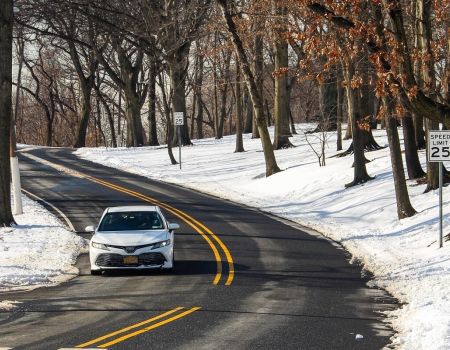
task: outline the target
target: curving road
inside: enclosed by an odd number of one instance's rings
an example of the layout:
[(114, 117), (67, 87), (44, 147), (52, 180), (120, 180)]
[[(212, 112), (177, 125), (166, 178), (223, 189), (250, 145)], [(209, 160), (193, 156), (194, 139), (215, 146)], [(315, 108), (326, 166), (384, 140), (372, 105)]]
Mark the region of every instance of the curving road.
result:
[[(382, 312), (397, 307), (394, 300), (382, 291), (366, 287), (368, 278), (361, 278), (361, 267), (349, 264), (349, 255), (335, 244), (294, 224), (286, 222), (252, 209), (179, 187), (158, 182), (79, 159), (67, 149), (42, 148), (28, 151), (20, 156), (23, 188), (56, 207), (66, 215), (77, 231), (83, 231), (84, 227), (97, 222), (105, 207), (121, 205), (156, 203), (162, 205), (169, 220), (180, 223), (181, 228), (176, 234), (176, 272), (171, 275), (158, 272), (138, 273), (120, 272), (99, 276), (90, 276), (87, 255), (81, 255), (78, 260), (80, 275), (69, 282), (56, 287), (39, 289), (29, 292), (0, 294), (0, 299), (23, 301), (22, 308), (13, 312), (0, 312), (0, 348), (57, 350), (65, 348), (158, 349), (379, 349), (389, 344), (393, 332), (383, 321)], [(355, 339), (357, 334), (364, 336), (359, 340)]]

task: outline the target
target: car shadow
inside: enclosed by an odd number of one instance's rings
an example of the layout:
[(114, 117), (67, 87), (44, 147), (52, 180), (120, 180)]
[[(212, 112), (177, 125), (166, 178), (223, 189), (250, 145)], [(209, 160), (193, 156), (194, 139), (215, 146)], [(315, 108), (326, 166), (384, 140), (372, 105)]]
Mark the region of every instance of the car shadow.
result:
[[(105, 270), (102, 276), (109, 277), (149, 276), (166, 275), (185, 276), (215, 274), (217, 270), (217, 264), (215, 261), (193, 260), (176, 260), (174, 271), (169, 271), (161, 269), (145, 269), (141, 270), (125, 269)], [(235, 263), (235, 270), (240, 271), (247, 270), (249, 267)]]

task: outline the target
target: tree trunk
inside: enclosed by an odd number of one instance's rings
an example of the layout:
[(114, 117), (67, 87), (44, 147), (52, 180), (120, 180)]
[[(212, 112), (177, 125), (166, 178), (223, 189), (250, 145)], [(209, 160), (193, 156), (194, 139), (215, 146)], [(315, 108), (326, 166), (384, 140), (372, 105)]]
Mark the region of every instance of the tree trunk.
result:
[(245, 113), (244, 111), (245, 116), (244, 131), (244, 133), (249, 134), (247, 133), (252, 133), (253, 123), (253, 108), (249, 94), (248, 90), (244, 84), (243, 91), (244, 91), (243, 102)]
[[(352, 124), (351, 119), (348, 115), (347, 121), (347, 125), (346, 134), (345, 132), (344, 140), (348, 140), (352, 138)], [(348, 111), (347, 112), (349, 115)], [(348, 97), (347, 98), (348, 100)]]
[(376, 129), (377, 123), (375, 118), (376, 112), (376, 96), (374, 91), (374, 87), (370, 85), (370, 81), (375, 78), (370, 76), (372, 73), (370, 67), (370, 63), (366, 61), (363, 61), (362, 75), (363, 81), (362, 85), (360, 88), (361, 93), (360, 95), (361, 97), (360, 112), (363, 118), (367, 118), (366, 120), (370, 125), (370, 129)]
[(231, 79), (230, 65), (231, 61), (231, 56), (232, 56), (231, 52), (228, 52), (223, 55), (223, 66), (220, 75), (219, 85), (220, 101), (220, 109), (218, 119), (218, 124), (216, 128), (216, 139), (220, 139), (223, 138), (224, 132), (224, 126), (225, 120), (227, 116), (227, 102), (229, 83)]
[(415, 133), (412, 116), (408, 114), (402, 118), (402, 123), (404, 140), (405, 154), (408, 176), (410, 180), (424, 177), (425, 173), (422, 168), (418, 154), (418, 151), (415, 139)]
[[(429, 162), (428, 157), (428, 152), (427, 154), (427, 186), (424, 192), (428, 192), (432, 190), (435, 190), (439, 188), (439, 163), (435, 162)], [(426, 134), (428, 134), (428, 131), (437, 130), (439, 130), (439, 124), (433, 120), (427, 119), (425, 123), (426, 127)]]
[(164, 111), (164, 114), (166, 118), (166, 140), (169, 158), (172, 165), (178, 164), (173, 154), (172, 150), (173, 130), (172, 118), (169, 101), (168, 100), (166, 89), (162, 76), (160, 71), (158, 75), (159, 80), (159, 84), (161, 89), (162, 101), (163, 106), (160, 110), (160, 112)]
[[(97, 75), (96, 84), (95, 82), (94, 87), (96, 92), (97, 98), (101, 103), (106, 113), (110, 131), (111, 145), (112, 147), (117, 148), (117, 141), (115, 128), (114, 121), (114, 104), (112, 104), (112, 112), (109, 105), (101, 91), (101, 81), (98, 73)], [(105, 144), (106, 146), (106, 142), (105, 140)]]
[(197, 113), (196, 109), (197, 105), (197, 95), (195, 92), (195, 86), (193, 86), (194, 91), (192, 95), (192, 105), (190, 123), (190, 128), (189, 130), (190, 134), (190, 138), (191, 140), (195, 138), (195, 128), (196, 122), (195, 117)]
[[(373, 135), (371, 128), (362, 128), (358, 127), (358, 134), (360, 139), (361, 145), (363, 150), (368, 151), (372, 151), (379, 150), (383, 148), (377, 143)], [(366, 122), (362, 113), (363, 110), (362, 105), (363, 102), (361, 98), (361, 91), (355, 89), (354, 96), (355, 96), (354, 101), (355, 104), (353, 108), (354, 108), (355, 112), (358, 116), (358, 122)], [(344, 152), (339, 155), (344, 156), (350, 154), (354, 151), (354, 142), (352, 142), (349, 148)], [(349, 116), (349, 124), (348, 128), (353, 129), (353, 122), (351, 122), (350, 113)]]
[(198, 107), (196, 120), (197, 138), (198, 139), (203, 139), (204, 135), (203, 134), (203, 121), (204, 111), (203, 104), (201, 100), (199, 101), (197, 97), (197, 99)]
[(272, 119), (271, 111), (269, 107), (269, 103), (267, 99), (264, 99), (265, 112), (267, 124), (269, 127), (272, 125), (273, 117)]
[[(214, 116), (213, 123), (214, 135), (217, 140), (218, 137), (219, 122), (218, 101), (218, 62), (217, 64), (218, 59), (218, 55), (214, 54), (212, 58), (212, 62), (213, 84), (213, 118)], [(217, 52), (218, 34), (217, 29), (215, 32), (214, 30), (213, 52)]]
[(0, 3), (0, 227), (5, 226), (9, 226), (15, 222), (11, 210), (11, 193), (10, 183), (11, 179), (10, 170), (10, 140), (12, 108), (12, 52), (13, 2), (12, 0), (2, 0)]
[[(90, 57), (84, 68), (74, 41), (66, 40), (69, 48), (69, 53), (79, 81), (79, 85), (81, 92), (79, 122), (76, 135), (77, 135), (74, 145), (75, 148), (86, 147), (86, 136), (91, 110), (91, 101), (92, 89), (94, 88), (96, 73), (98, 68), (99, 62), (93, 50), (88, 53)], [(71, 26), (69, 31), (73, 34), (74, 28)], [(89, 71), (86, 77), (85, 70)]]
[(198, 52), (196, 58), (195, 72), (194, 79), (194, 86), (195, 104), (194, 108), (196, 112), (196, 131), (197, 139), (203, 139), (203, 116), (204, 110), (202, 98), (202, 88), (204, 72), (204, 55)]
[[(434, 68), (434, 60), (433, 51), (431, 47), (432, 38), (431, 25), (431, 0), (417, 0), (417, 8), (416, 15), (418, 19), (417, 34), (418, 35), (419, 49), (422, 53), (427, 55), (428, 59), (427, 61), (421, 64), (420, 75), (423, 84), (428, 86), (434, 91), (436, 84), (436, 80)], [(425, 192), (439, 188), (439, 163), (429, 162), (427, 157), (427, 186)], [(428, 119), (426, 121), (426, 127), (427, 131), (432, 130), (439, 130), (439, 122)]]
[[(273, 145), (274, 149), (279, 149), (288, 148), (293, 146), (289, 139), (291, 135), (289, 121), (290, 103), (288, 93), (288, 79), (287, 72), (281, 72), (288, 69), (288, 43), (283, 38), (281, 33), (286, 30), (278, 29), (274, 31), (274, 39), (275, 43), (273, 48), (275, 60), (274, 93), (274, 118), (275, 128)], [(282, 8), (277, 5), (277, 0), (273, 0), (273, 10), (277, 18), (282, 17), (286, 15), (286, 8)]]
[(396, 197), (398, 219), (401, 219), (413, 216), (416, 212), (410, 202), (409, 196), (406, 183), (401, 152), (400, 143), (397, 127), (397, 121), (393, 115), (393, 110), (391, 104), (393, 102), (384, 96), (383, 101), (386, 108), (386, 128), (390, 150), (391, 162), (392, 167)]
[(297, 135), (296, 128), (295, 129), (295, 124), (293, 116), (292, 111), (290, 108), (289, 110), (290, 126), (291, 130), (291, 134), (293, 135)]
[[(446, 62), (445, 75), (443, 79), (443, 87), (444, 97), (447, 102), (450, 102), (450, 60), (446, 60)], [(447, 35), (447, 57), (450, 57), (450, 35)]]
[(267, 126), (266, 120), (263, 113), (263, 101), (257, 86), (257, 82), (250, 68), (249, 62), (242, 42), (237, 32), (235, 24), (227, 6), (227, 0), (217, 0), (222, 9), (222, 13), (226, 23), (228, 31), (230, 34), (236, 54), (239, 58), (240, 64), (250, 92), (254, 109), (255, 117), (261, 139), (266, 165), (266, 176), (270, 176), (280, 171), (276, 161), (275, 155), (272, 146)]
[(142, 109), (141, 100), (139, 94), (135, 90), (136, 86), (127, 85), (124, 92), (125, 94), (126, 111), (127, 127), (127, 147), (140, 147), (144, 145), (144, 132), (141, 119), (141, 107)]
[[(420, 52), (424, 51), (423, 50), (422, 45), (423, 45), (422, 36), (424, 35), (423, 30), (424, 30), (422, 21), (423, 13), (422, 0), (414, 0), (413, 4), (414, 18), (413, 32), (414, 36), (414, 48)], [(424, 123), (423, 116), (413, 112), (413, 117), (415, 133), (415, 138), (416, 144), (418, 149), (425, 149), (426, 145), (426, 138), (424, 128)], [(414, 71), (417, 76), (422, 76), (422, 60), (415, 60), (414, 65)]]
[(111, 110), (105, 100), (101, 96), (101, 100), (107, 115), (109, 126), (110, 128), (111, 144), (113, 148), (117, 148), (117, 142), (115, 128), (113, 114), (111, 111)]
[[(180, 51), (174, 59), (169, 62), (170, 68), (170, 74), (171, 84), (173, 92), (172, 99), (172, 106), (173, 112), (182, 112), (184, 115), (184, 124), (181, 129), (181, 137), (182, 145), (192, 145), (189, 135), (188, 127), (187, 123), (186, 106), (186, 91), (185, 87), (186, 79), (187, 68), (186, 57)], [(172, 139), (172, 145), (178, 145), (178, 136), (175, 132)]]
[(216, 128), (216, 139), (222, 139), (224, 134), (224, 124), (227, 112), (227, 108), (226, 110), (227, 105), (228, 85), (224, 80), (221, 84), (220, 91), (220, 109), (218, 119), (218, 124)]
[(107, 147), (106, 137), (102, 127), (102, 115), (101, 102), (99, 98), (97, 96), (96, 101), (97, 113), (96, 118), (94, 115), (94, 120), (97, 126), (97, 129), (100, 134), (103, 141), (103, 146), (106, 147)]
[(45, 112), (49, 115), (47, 116), (46, 135), (46, 145), (47, 147), (51, 147), (52, 146), (53, 134), (53, 120), (51, 116), (50, 117), (50, 112)]
[(361, 130), (358, 125), (358, 121), (361, 117), (359, 113), (356, 111), (355, 106), (359, 105), (356, 101), (357, 95), (351, 85), (351, 81), (354, 74), (354, 68), (352, 63), (348, 63), (344, 70), (344, 78), (346, 82), (347, 106), (349, 118), (351, 125), (352, 131), (354, 162), (354, 180), (350, 183), (344, 186), (349, 187), (364, 183), (373, 179), (373, 178), (368, 175), (366, 168), (366, 160), (364, 155), (364, 151)]
[(319, 97), (321, 113), (321, 119), (318, 126), (314, 132), (333, 131), (337, 130), (337, 116), (336, 112), (337, 96), (337, 89), (334, 74), (328, 76), (323, 84), (319, 85)]
[[(372, 130), (373, 129), (368, 129), (370, 130), (359, 130), (361, 131), (362, 143), (364, 149), (368, 151), (372, 151), (381, 149), (384, 148), (380, 146), (376, 141), (373, 135)], [(360, 113), (361, 119), (363, 119), (362, 113), (361, 115)]]
[[(297, 132), (295, 126), (294, 116), (293, 115), (290, 100), (291, 102), (291, 97), (293, 88), (295, 85), (297, 78), (298, 77), (294, 76), (288, 79), (287, 96), (289, 97), (287, 97), (289, 101), (289, 106), (288, 110), (289, 116), (290, 128), (291, 136), (297, 134)], [(300, 59), (298, 59), (296, 67), (300, 64)]]
[[(255, 30), (257, 34), (255, 35), (254, 42), (254, 61), (253, 68), (256, 86), (256, 88), (261, 99), (261, 108), (260, 112), (264, 116), (263, 107), (263, 87), (264, 81), (263, 77), (264, 61), (263, 51), (264, 49), (264, 45), (262, 33), (263, 29), (261, 24), (263, 23), (257, 22)], [(257, 118), (253, 99), (253, 95), (251, 91), (249, 91), (250, 95), (252, 99), (253, 109), (252, 139), (260, 138), (259, 130), (256, 119)]]
[[(243, 139), (243, 115), (242, 96), (241, 79), (241, 75), (240, 68), (238, 63), (236, 63), (236, 94), (235, 92), (236, 98), (236, 144), (235, 153), (244, 152)], [(231, 129), (230, 132), (231, 134)]]
[(337, 130), (337, 140), (336, 147), (337, 151), (339, 151), (343, 149), (342, 142), (342, 133), (343, 111), (343, 101), (344, 93), (342, 85), (341, 76), (341, 72), (337, 71), (336, 74), (336, 84), (337, 100), (336, 104), (337, 104), (336, 108)]
[(172, 121), (172, 119), (170, 115), (170, 111), (166, 111), (168, 112), (167, 123), (167, 143), (169, 159), (170, 159), (172, 165), (174, 165), (178, 164), (173, 154), (172, 145), (173, 144), (169, 141), (172, 140), (173, 140), (174, 131), (174, 127)]
[(424, 122), (423, 117), (415, 113), (414, 112), (413, 117), (415, 136), (415, 140), (417, 147), (417, 149), (425, 149), (426, 145), (426, 140), (424, 128)]
[(120, 146), (122, 146), (122, 123), (122, 90), (119, 85), (118, 87), (119, 91), (118, 111), (117, 127), (119, 140), (120, 140)]
[(77, 131), (77, 136), (76, 141), (73, 148), (80, 148), (86, 146), (86, 137), (89, 120), (91, 112), (91, 99), (93, 84), (85, 79), (83, 83), (80, 79), (80, 85), (82, 96), (80, 102), (81, 103), (80, 110), (80, 120)]
[(48, 116), (50, 121), (49, 123), (50, 125), (50, 130), (47, 141), (50, 145), (52, 145), (54, 132), (53, 131), (53, 125), (55, 120), (56, 114), (56, 108), (54, 99), (53, 88), (53, 82), (50, 87), (50, 91), (49, 96), (50, 108), (48, 108), (49, 114)]
[[(115, 83), (119, 87), (119, 91), (123, 90), (124, 94), (126, 108), (125, 113), (127, 124), (127, 147), (139, 147), (144, 145), (146, 136), (142, 125), (141, 114), (141, 110), (147, 96), (148, 85), (139, 82), (139, 77), (142, 72), (143, 66), (144, 53), (142, 49), (138, 48), (131, 55), (128, 49), (123, 47), (123, 42), (113, 37), (112, 45), (117, 56), (120, 72), (119, 74), (114, 70), (104, 57), (102, 52), (97, 52), (97, 57), (110, 77)], [(119, 105), (121, 101), (121, 95), (119, 95)]]
[(149, 110), (148, 112), (149, 134), (149, 146), (158, 146), (159, 144), (157, 132), (156, 111), (156, 80), (158, 73), (158, 67), (156, 61), (155, 63), (156, 58), (151, 58), (149, 63), (150, 67), (149, 80), (148, 105)]

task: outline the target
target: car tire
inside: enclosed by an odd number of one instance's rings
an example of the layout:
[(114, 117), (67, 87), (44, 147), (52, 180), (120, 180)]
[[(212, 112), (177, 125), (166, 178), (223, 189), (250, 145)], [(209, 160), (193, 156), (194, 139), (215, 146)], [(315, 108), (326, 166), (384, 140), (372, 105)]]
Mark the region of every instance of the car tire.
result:
[(102, 270), (91, 270), (91, 275), (96, 276), (98, 276), (102, 274)]

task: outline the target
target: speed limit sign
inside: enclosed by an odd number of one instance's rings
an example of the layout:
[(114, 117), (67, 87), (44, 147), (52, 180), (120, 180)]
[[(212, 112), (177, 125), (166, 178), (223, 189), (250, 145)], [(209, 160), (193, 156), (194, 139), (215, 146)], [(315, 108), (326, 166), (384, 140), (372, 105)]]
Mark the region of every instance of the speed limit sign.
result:
[(430, 162), (435, 162), (450, 161), (450, 131), (445, 130), (441, 131), (429, 131), (428, 138), (428, 154)]
[(438, 162), (439, 174), (439, 248), (443, 247), (443, 171), (443, 161), (450, 161), (450, 131), (443, 130), (441, 131), (428, 131), (428, 138), (427, 142), (428, 146), (428, 158), (429, 162)]
[(184, 125), (184, 113), (182, 112), (175, 112), (174, 115), (174, 122), (175, 126), (180, 126)]

